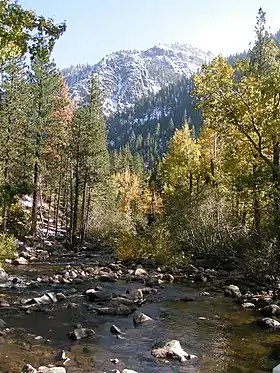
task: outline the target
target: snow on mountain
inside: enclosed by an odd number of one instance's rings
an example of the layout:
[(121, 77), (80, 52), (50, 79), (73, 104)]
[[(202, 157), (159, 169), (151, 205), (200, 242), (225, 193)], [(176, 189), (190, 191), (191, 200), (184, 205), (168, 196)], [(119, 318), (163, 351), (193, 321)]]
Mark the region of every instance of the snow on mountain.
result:
[(199, 69), (203, 63), (209, 63), (214, 56), (211, 52), (206, 52), (187, 44), (180, 44), (176, 43), (171, 45), (162, 44), (158, 44), (151, 48), (144, 51), (134, 50), (123, 50), (107, 55), (98, 63), (94, 65), (82, 65), (72, 66), (62, 71), (69, 86), (70, 92), (73, 97), (85, 97), (87, 82), (92, 73), (96, 74), (103, 97), (104, 105), (104, 112), (106, 116), (124, 111), (127, 108), (134, 106), (136, 102), (152, 93), (157, 93), (162, 88), (169, 84), (178, 80), (183, 76), (189, 77)]

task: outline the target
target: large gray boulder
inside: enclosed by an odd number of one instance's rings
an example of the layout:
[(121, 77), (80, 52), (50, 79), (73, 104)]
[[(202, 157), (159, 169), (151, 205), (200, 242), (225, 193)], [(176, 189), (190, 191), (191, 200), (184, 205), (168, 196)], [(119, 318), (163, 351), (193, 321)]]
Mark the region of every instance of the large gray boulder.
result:
[(169, 340), (165, 341), (162, 341), (155, 344), (152, 348), (152, 355), (157, 358), (171, 358), (180, 360), (182, 362), (195, 358), (197, 358), (197, 356), (188, 354), (186, 351), (184, 351), (180, 344), (181, 343), (177, 340)]

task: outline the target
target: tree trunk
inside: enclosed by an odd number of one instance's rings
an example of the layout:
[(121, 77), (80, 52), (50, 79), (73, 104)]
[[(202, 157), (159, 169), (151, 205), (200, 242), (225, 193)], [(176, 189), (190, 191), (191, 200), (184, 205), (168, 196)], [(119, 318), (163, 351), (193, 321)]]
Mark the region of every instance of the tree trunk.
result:
[(214, 160), (211, 156), (210, 164), (211, 168), (212, 182), (213, 187), (217, 186), (216, 185), (215, 178), (215, 171)]
[(81, 242), (83, 245), (85, 234), (85, 227), (86, 209), (86, 198), (87, 180), (87, 175), (85, 175), (85, 179), (83, 187), (82, 205), (81, 210), (81, 215), (80, 232), (80, 236)]
[(32, 217), (31, 230), (31, 234), (36, 235), (37, 223), (37, 217), (38, 203), (37, 199), (38, 197), (38, 193), (39, 173), (39, 167), (38, 163), (39, 155), (37, 150), (36, 152), (36, 159), (34, 166), (33, 185), (33, 197), (32, 212), (31, 219)]
[(84, 239), (88, 238), (87, 237), (88, 228), (89, 222), (90, 203), (91, 203), (91, 191), (90, 187), (88, 187), (88, 191), (87, 196), (88, 194), (87, 202), (86, 211), (85, 228)]
[[(2, 231), (5, 232), (6, 232), (7, 227), (8, 209), (8, 203), (6, 198), (5, 198), (3, 203), (2, 218)], [(6, 159), (6, 164), (4, 172), (4, 183), (6, 184), (8, 180), (8, 170), (7, 161)]]
[(76, 165), (75, 174), (75, 191), (74, 200), (73, 215), (73, 219), (72, 238), (72, 245), (75, 246), (77, 242), (77, 235), (78, 215), (78, 209), (79, 189), (79, 156), (77, 155)]
[(69, 234), (70, 242), (72, 245), (72, 241), (73, 223), (73, 211), (74, 199), (73, 182), (73, 174), (72, 165), (70, 162), (70, 207), (69, 224)]
[(193, 190), (193, 175), (191, 171), (190, 175), (189, 188), (189, 193), (191, 197)]
[(258, 237), (260, 234), (260, 230), (261, 214), (259, 198), (257, 188), (257, 172), (258, 168), (257, 165), (253, 165), (253, 201), (254, 221), (254, 230)]
[(279, 235), (280, 219), (280, 184), (279, 163), (279, 152), (280, 154), (279, 146), (279, 142), (275, 141), (273, 145), (273, 186), (274, 212), (274, 216), (275, 232), (277, 232), (278, 237)]
[(57, 235), (58, 223), (59, 218), (60, 204), (61, 195), (62, 181), (62, 176), (63, 160), (61, 156), (60, 172), (59, 179), (58, 193), (57, 198), (57, 203), (55, 215), (55, 236)]
[(64, 176), (63, 180), (62, 197), (63, 220), (62, 224), (62, 228), (67, 232), (68, 226), (68, 210), (69, 198), (68, 191), (71, 189), (66, 187), (71, 185), (70, 184), (68, 177), (68, 172), (70, 172), (69, 167), (68, 161), (68, 157), (66, 157), (65, 168)]
[(48, 236), (50, 221), (51, 208), (52, 198), (52, 194), (50, 189), (49, 201), (48, 206), (48, 211), (47, 226), (47, 234)]

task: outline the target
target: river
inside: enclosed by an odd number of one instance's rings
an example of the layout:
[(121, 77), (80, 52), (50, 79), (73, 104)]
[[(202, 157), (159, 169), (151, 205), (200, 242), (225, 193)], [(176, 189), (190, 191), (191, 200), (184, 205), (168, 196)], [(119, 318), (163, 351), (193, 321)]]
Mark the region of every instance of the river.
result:
[[(261, 373), (270, 371), (278, 362), (269, 358), (272, 348), (280, 344), (280, 336), (274, 333), (265, 332), (254, 324), (255, 316), (252, 311), (242, 310), (232, 299), (224, 297), (222, 291), (210, 291), (211, 297), (198, 296), (204, 290), (209, 290), (207, 286), (199, 288), (190, 283), (161, 285), (159, 294), (141, 307), (141, 311), (153, 318), (154, 322), (135, 327), (132, 321), (132, 316), (102, 316), (92, 312), (90, 303), (83, 294), (83, 291), (99, 284), (91, 279), (78, 284), (60, 285), (45, 284), (36, 290), (26, 286), (40, 274), (52, 273), (67, 263), (83, 263), (83, 258), (71, 258), (58, 265), (59, 258), (26, 266), (7, 266), (6, 270), (11, 280), (16, 276), (20, 281), (16, 288), (11, 288), (11, 282), (4, 283), (0, 289), (1, 297), (9, 302), (11, 307), (0, 309), (0, 315), (10, 329), (6, 338), (0, 338), (0, 373), (19, 373), (24, 364), (28, 363), (36, 367), (52, 363), (55, 352), (63, 348), (70, 360), (66, 365), (67, 373), (82, 372), (108, 372), (117, 367), (108, 360), (115, 358), (120, 359), (119, 369), (126, 368), (135, 370), (140, 373), (181, 373), (185, 372), (216, 373)], [(197, 355), (198, 359), (182, 363), (175, 361), (159, 361), (152, 357), (151, 350), (154, 343), (162, 339), (177, 339), (188, 353)], [(61, 291), (67, 295), (67, 301), (50, 306), (43, 312), (34, 312), (30, 314), (20, 311), (13, 305), (21, 299), (42, 295), (48, 291)], [(73, 342), (66, 336), (77, 322), (85, 327), (94, 329), (95, 333), (94, 338)], [(127, 289), (142, 287), (140, 283), (130, 283), (118, 282), (100, 284), (106, 289), (110, 289), (117, 293), (124, 293)], [(112, 324), (118, 326), (125, 334), (123, 339), (118, 339), (109, 331)], [(179, 301), (186, 296), (195, 297), (196, 301), (188, 302)], [(86, 265), (90, 265), (89, 258), (84, 258)]]

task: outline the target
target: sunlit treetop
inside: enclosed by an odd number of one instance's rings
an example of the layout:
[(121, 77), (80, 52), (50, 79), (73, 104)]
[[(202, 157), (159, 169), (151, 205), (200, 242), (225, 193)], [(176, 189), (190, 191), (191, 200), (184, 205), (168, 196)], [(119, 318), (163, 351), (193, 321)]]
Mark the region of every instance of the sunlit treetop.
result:
[(66, 29), (66, 25), (65, 22), (58, 24), (56, 24), (52, 18), (47, 19), (42, 16), (38, 16), (33, 10), (25, 10), (16, 1), (6, 0), (0, 0), (0, 62), (2, 63), (9, 59), (22, 56), (29, 52), (31, 57), (31, 58), (39, 54), (46, 54), (51, 52), (57, 39), (61, 36)]

